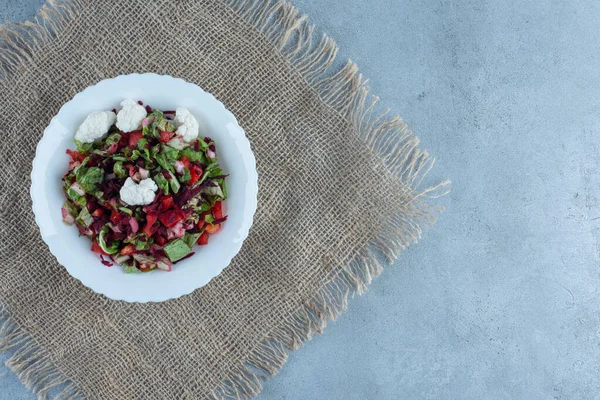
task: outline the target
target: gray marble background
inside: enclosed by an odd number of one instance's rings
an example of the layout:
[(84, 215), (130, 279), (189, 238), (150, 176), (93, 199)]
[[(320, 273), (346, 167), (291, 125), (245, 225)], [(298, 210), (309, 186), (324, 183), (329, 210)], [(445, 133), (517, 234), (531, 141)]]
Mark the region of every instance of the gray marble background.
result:
[[(600, 2), (589, 0), (541, 0), (533, 1), (439, 0), (433, 1), (397, 0), (292, 0), (322, 30), (338, 41), (342, 56), (356, 61), (383, 103), (402, 116), (438, 160), (430, 180), (452, 179), (454, 191), (444, 200), (447, 210), (434, 228), (427, 231), (421, 242), (407, 251), (374, 282), (368, 294), (351, 300), (349, 311), (299, 351), (292, 354), (286, 367), (266, 384), (260, 399), (600, 399), (599, 243), (600, 215)], [(22, 20), (33, 17), (43, 0), (0, 0), (0, 19)], [(34, 399), (7, 368), (0, 366), (0, 400)]]

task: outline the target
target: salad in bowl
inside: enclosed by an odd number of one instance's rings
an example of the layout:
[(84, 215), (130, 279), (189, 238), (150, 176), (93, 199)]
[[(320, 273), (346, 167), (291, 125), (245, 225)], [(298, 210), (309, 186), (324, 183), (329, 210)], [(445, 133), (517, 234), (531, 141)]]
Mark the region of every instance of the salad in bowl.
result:
[(75, 225), (80, 233), (91, 241), (91, 251), (98, 254), (103, 264), (110, 267), (115, 263), (123, 266), (126, 273), (149, 272), (157, 269), (171, 271), (173, 264), (194, 254), (194, 245), (208, 245), (209, 236), (217, 233), (227, 218), (223, 211), (223, 201), (227, 198), (226, 177), (218, 163), (216, 143), (209, 137), (200, 137), (198, 120), (184, 107), (162, 111), (127, 98), (121, 104), (120, 110), (96, 111), (89, 114), (75, 133), (76, 150), (66, 149), (70, 159), (67, 172), (62, 179), (66, 199), (61, 209), (63, 220), (67, 225)]
[(42, 240), (67, 273), (94, 291), (111, 299), (133, 302), (159, 302), (185, 295), (207, 284), (227, 267), (242, 247), (250, 231), (257, 206), (258, 182), (256, 163), (248, 138), (231, 111), (212, 95), (193, 83), (169, 76), (147, 73), (126, 75), (103, 80), (83, 90), (62, 106), (50, 122), (37, 145), (31, 176), (32, 207)]

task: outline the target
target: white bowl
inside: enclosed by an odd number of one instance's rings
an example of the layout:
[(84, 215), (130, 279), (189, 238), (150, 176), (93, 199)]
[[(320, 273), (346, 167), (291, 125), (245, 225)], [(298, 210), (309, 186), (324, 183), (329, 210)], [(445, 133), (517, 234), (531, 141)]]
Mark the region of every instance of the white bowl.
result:
[[(255, 159), (248, 140), (235, 118), (219, 101), (196, 85), (168, 76), (152, 74), (132, 74), (105, 80), (84, 90), (63, 106), (46, 129), (38, 145), (33, 163), (31, 193), (34, 214), (42, 236), (52, 253), (71, 275), (96, 292), (115, 300), (123, 300), (131, 302), (158, 302), (188, 294), (194, 290), (205, 285), (225, 268), (240, 249), (249, 231), (257, 205), (258, 186)], [(194, 247), (195, 255), (174, 265), (172, 272), (154, 271), (148, 273), (126, 274), (121, 266), (106, 267), (100, 261), (98, 255), (90, 251), (91, 242), (85, 237), (80, 237), (75, 226), (68, 226), (62, 222), (61, 207), (65, 200), (61, 179), (67, 171), (69, 159), (65, 152), (67, 148), (76, 149), (73, 140), (75, 131), (89, 113), (100, 110), (109, 110), (119, 107), (120, 102), (127, 98), (139, 100), (153, 107), (164, 110), (174, 109), (180, 106), (189, 109), (199, 121), (201, 128), (201, 136), (209, 136), (215, 140), (220, 166), (229, 176), (227, 180), (228, 198), (223, 204), (228, 218), (221, 230), (211, 237), (208, 245)]]

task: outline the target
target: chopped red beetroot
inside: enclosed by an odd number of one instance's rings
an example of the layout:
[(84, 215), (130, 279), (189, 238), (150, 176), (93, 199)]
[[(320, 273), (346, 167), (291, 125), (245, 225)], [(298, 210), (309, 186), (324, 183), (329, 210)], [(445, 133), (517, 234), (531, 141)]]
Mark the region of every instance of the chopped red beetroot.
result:
[(100, 254), (101, 261), (105, 266), (112, 267), (113, 265), (114, 264), (110, 262), (106, 260), (105, 261), (103, 254)]
[(179, 192), (174, 198), (175, 203), (179, 206), (182, 207), (190, 200), (202, 191), (203, 187), (205, 187), (203, 184), (198, 186), (192, 187), (187, 187), (182, 191)]
[(145, 108), (147, 113), (151, 113), (152, 112), (152, 108), (148, 105), (147, 104)]
[(229, 175), (230, 174), (225, 174), (223, 175), (219, 175), (211, 177), (209, 178), (212, 180), (222, 179), (228, 177)]
[(213, 224), (216, 225), (220, 224), (226, 221), (227, 220), (227, 216), (217, 219), (214, 220)]
[(153, 236), (153, 237), (155, 241), (158, 245), (163, 246), (167, 243), (167, 239), (163, 236), (157, 233), (156, 232)]
[(144, 206), (142, 210), (147, 213), (157, 211), (160, 205), (160, 202), (158, 201), (154, 201), (154, 202), (148, 205)]
[(96, 199), (94, 198), (89, 198), (86, 203), (86, 208), (91, 212), (95, 210), (97, 208), (98, 204)]
[(128, 147), (129, 141), (129, 134), (125, 132), (120, 132), (121, 138), (118, 144), (118, 149), (120, 150), (125, 147)]
[(159, 225), (159, 226), (156, 232), (159, 235), (163, 237), (166, 237), (168, 233), (167, 232), (167, 228), (163, 225)]

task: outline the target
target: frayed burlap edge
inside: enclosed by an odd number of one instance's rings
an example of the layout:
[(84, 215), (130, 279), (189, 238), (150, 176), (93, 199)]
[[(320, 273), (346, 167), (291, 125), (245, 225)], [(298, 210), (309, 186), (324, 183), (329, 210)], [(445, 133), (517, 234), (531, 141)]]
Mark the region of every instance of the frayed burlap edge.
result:
[[(434, 159), (425, 151), (418, 148), (419, 140), (407, 127), (399, 116), (389, 114), (389, 110), (377, 114), (374, 110), (379, 99), (369, 94), (367, 82), (358, 71), (357, 65), (349, 61), (335, 72), (338, 48), (333, 40), (325, 35), (315, 41), (314, 28), (298, 10), (285, 0), (224, 0), (237, 16), (263, 34), (300, 75), (316, 92), (322, 101), (354, 125), (357, 133), (381, 160), (390, 173), (404, 184), (405, 192), (397, 194), (408, 199), (405, 212), (391, 219), (385, 230), (364, 249), (358, 249), (324, 281), (320, 290), (310, 299), (301, 304), (295, 312), (257, 346), (247, 360), (241, 362), (211, 394), (214, 399), (251, 397), (260, 393), (262, 389), (261, 381), (276, 374), (287, 360), (289, 350), (296, 350), (316, 332), (321, 333), (329, 319), (334, 320), (346, 309), (349, 295), (362, 294), (373, 279), (383, 271), (376, 254), (382, 254), (390, 262), (396, 259), (401, 251), (421, 237), (422, 227), (435, 223), (435, 213), (441, 212), (442, 208), (428, 205), (425, 201), (448, 193), (449, 181), (430, 187), (420, 188), (422, 181), (434, 164)], [(0, 75), (5, 76), (26, 66), (32, 54), (59, 36), (62, 28), (86, 4), (87, 0), (48, 0), (33, 22), (15, 23), (8, 22), (0, 28)], [(5, 364), (40, 398), (45, 398), (50, 389), (60, 385), (61, 391), (55, 398), (68, 399), (84, 397), (74, 383), (58, 370), (47, 352), (36, 344), (35, 340), (12, 320), (5, 307), (0, 309), (0, 320), (6, 321), (0, 329), (0, 352), (12, 348), (17, 351)]]
[[(6, 305), (0, 304), (0, 352), (14, 350), (13, 354), (5, 363), (19, 378), (24, 385), (41, 399), (47, 399), (50, 390), (55, 390), (51, 396), (58, 400), (69, 400), (86, 397), (68, 377), (58, 369), (48, 352), (36, 342), (26, 330), (20, 327), (12, 317)], [(32, 61), (32, 55), (60, 35), (61, 29), (72, 19), (86, 2), (81, 0), (71, 0), (58, 2), (54, 0), (47, 0), (46, 4), (42, 6), (34, 20), (20, 23), (7, 22), (0, 26), (0, 78), (5, 78), (21, 68), (26, 68), (27, 63)]]
[(33, 393), (37, 395), (39, 399), (46, 399), (49, 391), (55, 388), (58, 392), (52, 397), (62, 400), (70, 400), (84, 397), (77, 387), (58, 369), (47, 352), (39, 346), (26, 330), (22, 329), (14, 322), (5, 306), (1, 306), (0, 311), (0, 321), (4, 321), (0, 328), (0, 351), (4, 352), (12, 349), (14, 353), (5, 363)]

